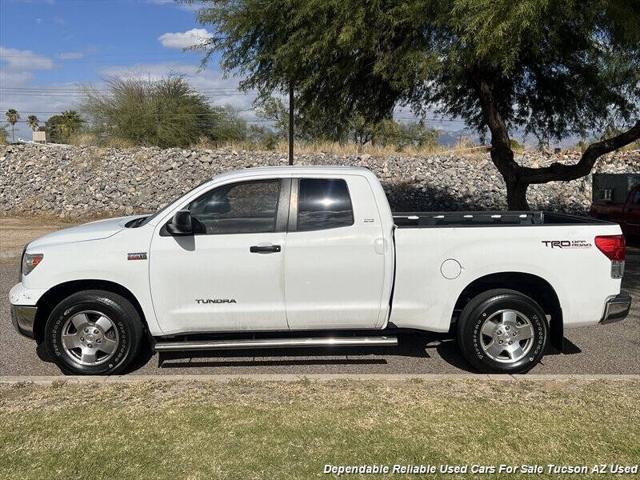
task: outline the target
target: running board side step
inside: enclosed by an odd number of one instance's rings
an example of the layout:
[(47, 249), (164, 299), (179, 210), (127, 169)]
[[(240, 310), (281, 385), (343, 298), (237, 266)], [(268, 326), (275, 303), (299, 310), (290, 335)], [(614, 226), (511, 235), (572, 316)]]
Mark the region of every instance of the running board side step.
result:
[(179, 351), (222, 350), (289, 348), (341, 347), (362, 346), (372, 347), (391, 346), (398, 346), (398, 337), (390, 336), (369, 336), (367, 337), (326, 337), (304, 338), (256, 339), (213, 340), (172, 342), (168, 341), (158, 342), (154, 346), (156, 352)]

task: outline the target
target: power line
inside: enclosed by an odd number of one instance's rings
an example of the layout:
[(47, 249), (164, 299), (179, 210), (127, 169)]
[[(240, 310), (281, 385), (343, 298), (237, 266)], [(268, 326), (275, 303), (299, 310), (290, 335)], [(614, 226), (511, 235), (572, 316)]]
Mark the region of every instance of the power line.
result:
[[(440, 122), (465, 123), (464, 120), (456, 119), (448, 119), (435, 117), (403, 116), (393, 116), (394, 119), (399, 120), (416, 120), (414, 121), (424, 120)], [(196, 116), (216, 115), (220, 114), (215, 112), (209, 113), (204, 113), (185, 112), (181, 113), (158, 113), (158, 115), (169, 116)], [(33, 114), (55, 114), (62, 113), (59, 111), (35, 111), (29, 110), (28, 113)], [(245, 112), (256, 111), (258, 108), (247, 108), (244, 109), (233, 110), (239, 113)], [(0, 107), (0, 110), (3, 110), (10, 107)]]
[[(51, 56), (46, 58), (56, 59), (64, 61), (70, 61), (81, 60), (90, 57), (120, 57), (133, 56), (137, 57), (144, 56), (160, 56), (165, 57), (173, 55), (181, 56), (184, 53), (197, 53), (198, 49), (192, 50), (188, 49), (184, 50), (181, 48), (173, 52), (169, 51), (133, 50), (128, 48), (127, 52), (118, 53), (98, 52), (94, 52), (90, 51), (84, 52), (80, 50), (74, 52), (82, 55), (82, 57), (76, 59), (72, 58), (68, 59), (60, 58), (59, 54)], [(9, 58), (24, 58), (24, 55), (3, 54), (0, 55), (0, 59)], [(195, 47), (199, 47), (199, 44), (196, 44)], [(37, 55), (43, 57), (46, 55)]]
[[(86, 91), (102, 93), (100, 92), (108, 93), (112, 91), (110, 89), (102, 88), (93, 88), (89, 86), (85, 89), (84, 87), (76, 87), (71, 86), (67, 87), (0, 87), (0, 91), (19, 92), (28, 92), (26, 93), (34, 92), (38, 93), (39, 92), (46, 93), (50, 92), (55, 93), (57, 92), (66, 93), (70, 92), (85, 93)], [(198, 90), (200, 91), (217, 92), (226, 93), (236, 93), (249, 94), (249, 92), (243, 92), (234, 87), (206, 87)]]
[[(393, 120), (400, 120), (417, 122), (421, 120), (429, 121), (437, 123), (466, 124), (464, 120), (456, 119), (447, 119), (432, 117), (421, 117), (399, 116), (394, 116)], [(171, 117), (196, 116), (215, 116), (220, 115), (220, 112), (209, 112), (211, 113), (202, 112), (200, 113), (154, 113), (155, 116)], [(26, 113), (32, 114), (53, 115), (63, 113), (60, 111), (34, 111), (30, 110)], [(258, 109), (252, 108), (233, 110), (236, 113), (243, 113), (255, 111)], [(9, 107), (0, 107), (1, 111)], [(277, 120), (267, 120), (265, 121), (272, 122)]]

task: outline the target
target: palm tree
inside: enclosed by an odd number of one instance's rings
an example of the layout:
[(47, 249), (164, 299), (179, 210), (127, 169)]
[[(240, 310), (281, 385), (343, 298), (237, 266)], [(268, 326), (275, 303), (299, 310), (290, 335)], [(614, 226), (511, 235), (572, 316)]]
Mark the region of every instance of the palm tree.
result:
[(60, 125), (62, 130), (65, 137), (68, 138), (74, 133), (78, 131), (83, 121), (77, 112), (72, 110), (68, 110), (63, 112), (62, 111)]
[(38, 130), (39, 125), (39, 121), (36, 115), (29, 115), (27, 119), (27, 122), (30, 128), (34, 131)]
[(15, 142), (15, 125), (18, 121), (20, 117), (19, 113), (14, 109), (13, 108), (6, 111), (5, 114), (7, 121), (11, 124), (12, 128), (12, 141)]

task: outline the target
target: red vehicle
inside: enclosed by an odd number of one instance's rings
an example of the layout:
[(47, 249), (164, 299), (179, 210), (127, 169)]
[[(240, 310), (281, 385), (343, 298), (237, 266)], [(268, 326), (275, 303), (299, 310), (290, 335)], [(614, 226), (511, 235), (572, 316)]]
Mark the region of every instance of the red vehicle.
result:
[(619, 223), (626, 236), (640, 237), (640, 174), (602, 174), (593, 176), (593, 201), (590, 212), (592, 217)]

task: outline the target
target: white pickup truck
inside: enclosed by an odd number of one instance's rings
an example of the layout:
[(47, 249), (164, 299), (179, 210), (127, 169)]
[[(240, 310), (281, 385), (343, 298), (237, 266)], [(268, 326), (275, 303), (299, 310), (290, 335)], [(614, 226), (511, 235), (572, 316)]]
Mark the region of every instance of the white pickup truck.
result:
[(542, 358), (548, 343), (559, 344), (565, 329), (625, 319), (632, 299), (620, 290), (626, 246), (619, 225), (593, 219), (541, 212), (392, 213), (381, 184), (370, 171), (360, 168), (320, 167), (275, 167), (247, 169), (218, 176), (199, 186), (152, 215), (103, 220), (52, 233), (27, 244), (23, 255), (20, 281), (10, 292), (13, 322), (18, 331), (42, 344), (66, 374), (111, 374), (125, 371), (146, 341), (158, 352), (170, 351), (395, 345), (399, 331), (453, 332), (464, 356), (476, 369), (486, 372), (526, 372)]

